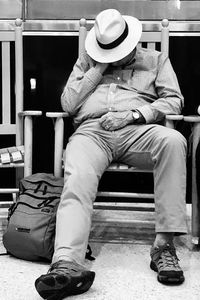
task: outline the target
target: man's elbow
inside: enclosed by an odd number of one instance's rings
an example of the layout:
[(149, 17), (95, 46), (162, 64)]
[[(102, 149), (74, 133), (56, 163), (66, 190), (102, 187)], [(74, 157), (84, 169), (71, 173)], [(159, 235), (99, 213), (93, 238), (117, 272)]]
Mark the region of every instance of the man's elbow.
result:
[(61, 96), (61, 106), (63, 110), (63, 111), (67, 112), (66, 98), (65, 92), (63, 92)]
[(73, 104), (71, 100), (70, 102), (69, 96), (67, 99), (66, 95), (63, 95), (62, 93), (61, 98), (61, 106), (63, 110), (63, 111), (67, 112), (70, 116), (74, 116), (75, 115), (77, 111), (77, 107), (74, 105)]

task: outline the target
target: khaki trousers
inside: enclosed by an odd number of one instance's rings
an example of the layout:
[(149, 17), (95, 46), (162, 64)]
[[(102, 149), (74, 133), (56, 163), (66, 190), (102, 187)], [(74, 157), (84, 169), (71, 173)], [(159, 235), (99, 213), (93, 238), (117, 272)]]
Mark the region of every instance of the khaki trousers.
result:
[(93, 208), (93, 202), (95, 199), (99, 181), (105, 170), (113, 160), (137, 166), (143, 164), (147, 158), (153, 166), (154, 174), (155, 210), (155, 223), (156, 232), (173, 232), (179, 234), (187, 233), (186, 218), (186, 205), (185, 201), (186, 187), (186, 139), (177, 131), (157, 124), (139, 125), (129, 125), (124, 128), (112, 132), (104, 130), (97, 120), (87, 120), (81, 125), (71, 137), (67, 146), (65, 157), (64, 186), (57, 214), (55, 248), (53, 262), (62, 259), (73, 261), (83, 265), (91, 226), (91, 220)]

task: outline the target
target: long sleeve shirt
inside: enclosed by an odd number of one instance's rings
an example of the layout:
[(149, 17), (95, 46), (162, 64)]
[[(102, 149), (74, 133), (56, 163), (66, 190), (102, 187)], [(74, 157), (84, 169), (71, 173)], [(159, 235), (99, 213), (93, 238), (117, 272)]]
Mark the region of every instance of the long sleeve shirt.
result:
[(136, 54), (131, 63), (122, 67), (113, 67), (110, 65), (106, 70), (103, 75), (94, 67), (90, 67), (90, 60), (86, 53), (78, 59), (68, 80), (61, 97), (61, 102), (63, 110), (69, 113), (74, 119), (75, 126), (79, 125), (85, 120), (93, 118), (99, 118), (109, 111), (125, 111), (137, 109), (144, 117), (147, 123), (156, 123), (162, 120), (168, 114), (178, 114), (181, 112), (184, 102), (175, 73), (168, 57), (158, 51), (142, 48), (137, 48)]

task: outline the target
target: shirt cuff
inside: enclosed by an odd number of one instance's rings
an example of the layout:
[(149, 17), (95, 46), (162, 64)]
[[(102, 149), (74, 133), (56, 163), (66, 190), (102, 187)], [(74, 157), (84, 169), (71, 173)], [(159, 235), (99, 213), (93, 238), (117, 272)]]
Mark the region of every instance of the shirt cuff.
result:
[(145, 105), (136, 109), (142, 114), (145, 119), (147, 124), (150, 123), (152, 123), (154, 121), (154, 117), (152, 109), (150, 105)]

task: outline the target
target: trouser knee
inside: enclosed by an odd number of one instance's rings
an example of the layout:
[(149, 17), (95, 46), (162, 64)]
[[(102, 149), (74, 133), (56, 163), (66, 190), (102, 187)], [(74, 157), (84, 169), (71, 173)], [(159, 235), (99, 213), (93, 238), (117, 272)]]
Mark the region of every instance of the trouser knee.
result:
[(186, 140), (182, 134), (175, 130), (171, 130), (166, 134), (162, 136), (162, 142), (164, 146), (167, 150), (168, 151), (175, 152), (173, 151), (177, 152), (177, 151), (185, 155), (186, 153), (187, 148), (187, 144)]

